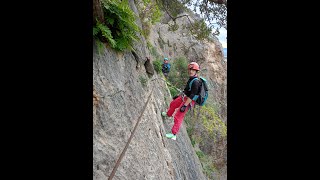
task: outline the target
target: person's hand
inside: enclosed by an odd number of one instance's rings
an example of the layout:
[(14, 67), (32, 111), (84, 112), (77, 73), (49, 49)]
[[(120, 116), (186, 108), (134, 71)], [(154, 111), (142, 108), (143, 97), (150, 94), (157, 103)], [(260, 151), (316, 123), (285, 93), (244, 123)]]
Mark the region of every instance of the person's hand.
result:
[(180, 112), (184, 112), (187, 106), (185, 105), (184, 105), (180, 108)]

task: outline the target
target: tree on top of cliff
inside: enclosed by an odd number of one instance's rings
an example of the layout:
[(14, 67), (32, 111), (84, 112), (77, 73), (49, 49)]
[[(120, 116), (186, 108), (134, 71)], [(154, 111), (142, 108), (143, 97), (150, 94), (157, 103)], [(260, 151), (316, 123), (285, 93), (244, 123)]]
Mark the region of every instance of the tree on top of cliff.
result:
[[(194, 35), (199, 36), (197, 39), (203, 39), (211, 34), (216, 35), (220, 35), (219, 29), (224, 27), (227, 31), (227, 0), (156, 0), (160, 5), (165, 12), (170, 16), (174, 23), (173, 27), (170, 28), (174, 30), (178, 28), (176, 22), (175, 24), (176, 19), (184, 17), (188, 18), (191, 25), (190, 28), (191, 31)], [(185, 14), (183, 15), (179, 15), (180, 13), (188, 11), (187, 7), (191, 8), (195, 12), (199, 12), (203, 19), (192, 22), (190, 22), (189, 15)], [(205, 24), (205, 20), (207, 23), (209, 24)]]

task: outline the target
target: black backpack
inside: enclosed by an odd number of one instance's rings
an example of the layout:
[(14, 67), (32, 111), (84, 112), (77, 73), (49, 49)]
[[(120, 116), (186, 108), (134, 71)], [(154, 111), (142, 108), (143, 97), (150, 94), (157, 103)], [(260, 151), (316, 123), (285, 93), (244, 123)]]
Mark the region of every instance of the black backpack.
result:
[(164, 63), (162, 66), (162, 71), (165, 73), (169, 73), (170, 71), (171, 65), (168, 63)]
[[(198, 106), (203, 106), (205, 103), (208, 97), (208, 89), (207, 80), (205, 78), (201, 77), (200, 76), (200, 80), (201, 84), (199, 88), (198, 94), (192, 99), (195, 100), (196, 104), (200, 105)], [(194, 78), (189, 84), (189, 91), (191, 91), (192, 84), (194, 80), (199, 80), (198, 78)]]

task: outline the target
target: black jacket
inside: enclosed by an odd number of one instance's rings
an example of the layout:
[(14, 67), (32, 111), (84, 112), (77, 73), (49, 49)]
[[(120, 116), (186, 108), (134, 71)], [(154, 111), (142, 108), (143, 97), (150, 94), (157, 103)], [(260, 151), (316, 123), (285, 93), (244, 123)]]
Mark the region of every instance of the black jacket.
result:
[(184, 94), (190, 98), (191, 99), (193, 99), (195, 95), (197, 95), (199, 91), (199, 88), (201, 84), (199, 77), (198, 80), (194, 80), (191, 87), (191, 89), (189, 92), (189, 84), (191, 81), (192, 80), (197, 77), (190, 77), (188, 81), (184, 90)]
[(162, 65), (162, 72), (165, 73), (169, 73), (170, 72), (171, 64), (168, 63), (166, 66), (164, 62)]

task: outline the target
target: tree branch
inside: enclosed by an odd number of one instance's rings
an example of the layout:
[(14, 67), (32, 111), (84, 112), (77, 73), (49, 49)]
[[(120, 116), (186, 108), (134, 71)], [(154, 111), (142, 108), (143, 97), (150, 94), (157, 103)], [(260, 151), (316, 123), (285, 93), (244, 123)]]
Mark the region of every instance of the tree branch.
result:
[(186, 16), (188, 17), (190, 15), (187, 14), (183, 14), (185, 15), (178, 16), (174, 18), (173, 17), (173, 21), (174, 21), (179, 18)]
[[(188, 19), (192, 27), (193, 28), (194, 28), (188, 14), (181, 15), (176, 17), (174, 17), (170, 14), (165, 6), (163, 6), (163, 7), (166, 12), (170, 17), (170, 18), (174, 21), (179, 18), (184, 17), (186, 16)], [(163, 4), (164, 4), (163, 0), (162, 3)], [(158, 2), (158, 0), (157, 0), (157, 4)]]
[(228, 5), (227, 4), (227, 0), (207, 0), (213, 3), (220, 4)]

